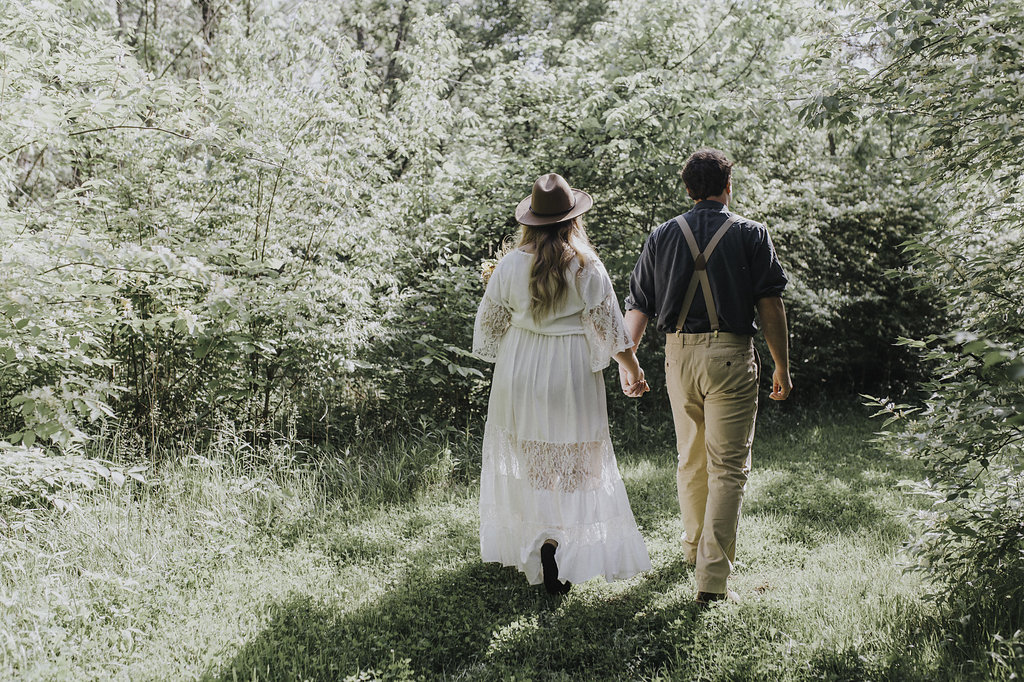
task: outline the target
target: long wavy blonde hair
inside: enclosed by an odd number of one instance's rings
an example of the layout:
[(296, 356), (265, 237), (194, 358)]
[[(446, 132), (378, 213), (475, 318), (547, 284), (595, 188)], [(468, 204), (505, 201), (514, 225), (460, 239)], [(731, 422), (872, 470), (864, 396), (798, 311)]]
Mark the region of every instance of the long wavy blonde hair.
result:
[(553, 311), (564, 299), (568, 291), (567, 270), (574, 257), (583, 267), (590, 259), (596, 259), (596, 254), (587, 234), (581, 216), (570, 220), (543, 226), (522, 225), (519, 247), (533, 245), (535, 256), (530, 276), (529, 289), (531, 300), (531, 314), (535, 321)]

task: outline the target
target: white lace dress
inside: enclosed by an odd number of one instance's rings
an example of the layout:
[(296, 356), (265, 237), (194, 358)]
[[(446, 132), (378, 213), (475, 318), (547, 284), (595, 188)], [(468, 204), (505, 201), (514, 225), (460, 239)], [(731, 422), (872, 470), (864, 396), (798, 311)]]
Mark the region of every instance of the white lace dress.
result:
[(608, 366), (612, 355), (632, 346), (609, 278), (601, 262), (591, 262), (581, 268), (575, 261), (568, 271), (570, 290), (558, 311), (535, 323), (529, 311), (528, 281), (534, 255), (518, 249), (507, 254), (494, 269), (476, 317), (473, 346), (474, 355), (495, 365), (484, 437), (480, 502), (480, 539), (482, 560), (517, 567), (533, 585), (543, 582), (539, 548), (547, 538), (556, 540), (559, 577), (577, 584), (600, 574), (610, 581), (624, 579), (651, 568), (647, 550), (635, 522), (610, 441), (602, 370)]

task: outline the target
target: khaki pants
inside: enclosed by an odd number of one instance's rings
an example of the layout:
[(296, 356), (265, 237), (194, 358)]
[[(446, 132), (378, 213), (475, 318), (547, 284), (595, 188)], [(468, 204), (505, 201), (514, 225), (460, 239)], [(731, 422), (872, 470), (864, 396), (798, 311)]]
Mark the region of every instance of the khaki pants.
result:
[(751, 337), (725, 333), (668, 334), (666, 344), (666, 379), (676, 431), (678, 458), (677, 481), (679, 501), (684, 529), (683, 543), (687, 559), (694, 564), (698, 591), (724, 593), (733, 566), (737, 528), (743, 493), (750, 467), (752, 443), (757, 406), (759, 367)]

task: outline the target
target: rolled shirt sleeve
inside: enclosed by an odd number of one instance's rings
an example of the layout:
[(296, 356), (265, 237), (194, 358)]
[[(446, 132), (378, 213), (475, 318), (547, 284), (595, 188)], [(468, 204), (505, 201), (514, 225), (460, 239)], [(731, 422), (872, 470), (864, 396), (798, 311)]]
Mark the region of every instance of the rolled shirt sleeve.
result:
[(654, 240), (653, 233), (647, 239), (637, 262), (631, 274), (629, 284), (629, 293), (625, 301), (625, 310), (638, 310), (649, 318), (657, 317), (658, 306), (656, 281)]
[(765, 297), (780, 297), (788, 284), (788, 278), (780, 263), (770, 236), (766, 228), (761, 225), (760, 234), (760, 239), (755, 243), (751, 260), (751, 278), (753, 286), (753, 297), (755, 302)]

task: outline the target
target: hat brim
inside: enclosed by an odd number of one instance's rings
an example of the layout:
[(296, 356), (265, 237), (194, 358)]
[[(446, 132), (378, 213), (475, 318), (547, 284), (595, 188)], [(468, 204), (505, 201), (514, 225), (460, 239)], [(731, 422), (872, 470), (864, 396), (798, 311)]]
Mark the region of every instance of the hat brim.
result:
[(593, 207), (593, 198), (584, 190), (572, 189), (575, 200), (574, 207), (566, 213), (551, 215), (541, 215), (533, 213), (530, 207), (532, 196), (528, 196), (519, 203), (515, 210), (515, 217), (518, 223), (530, 226), (542, 226), (566, 221), (583, 214)]

